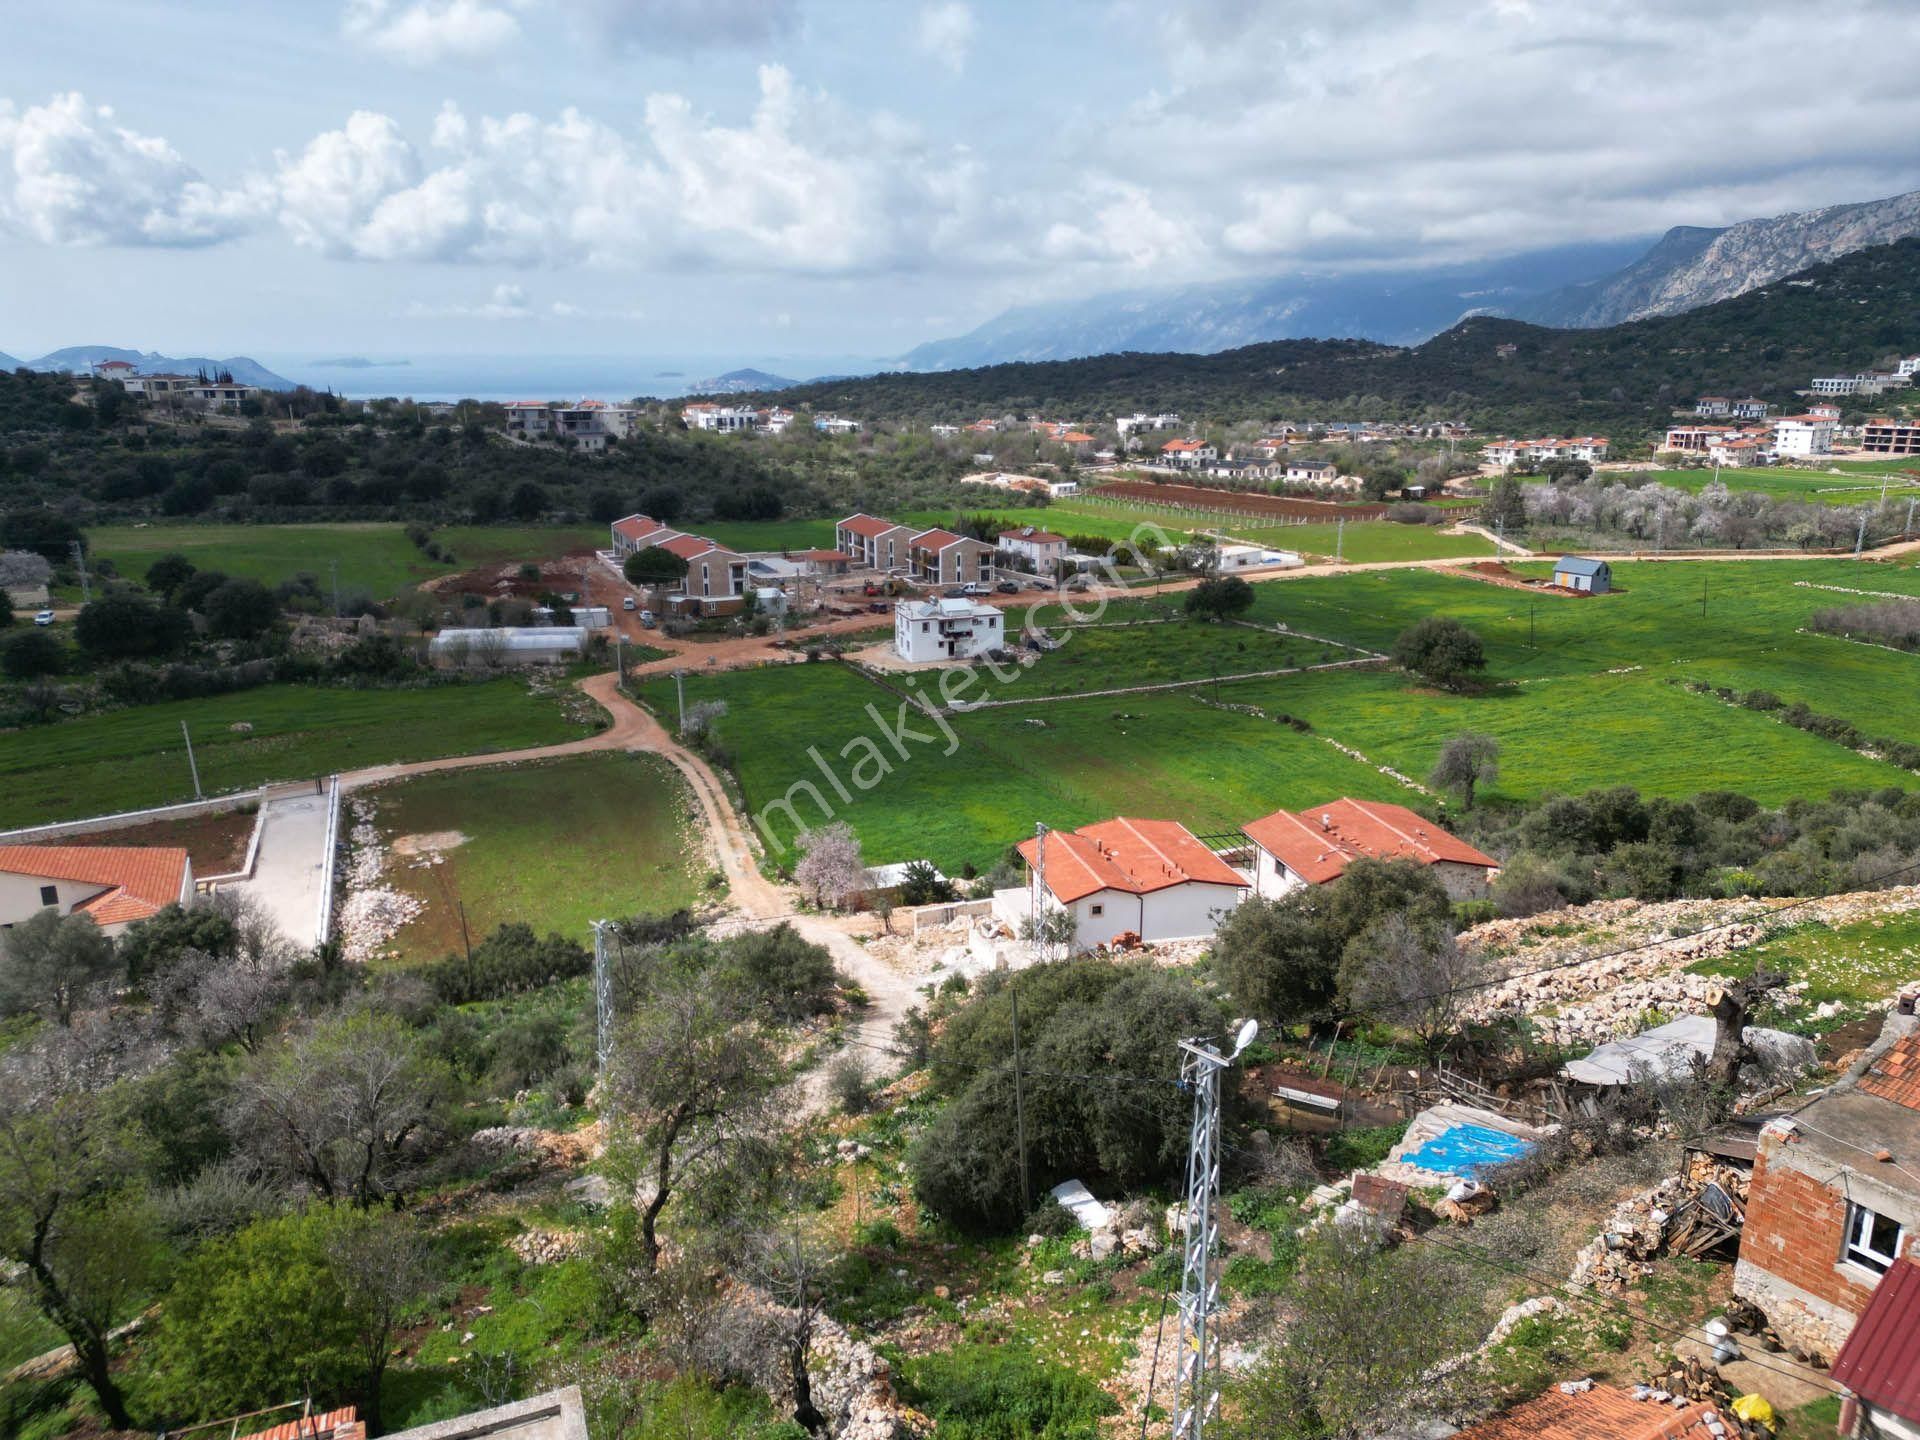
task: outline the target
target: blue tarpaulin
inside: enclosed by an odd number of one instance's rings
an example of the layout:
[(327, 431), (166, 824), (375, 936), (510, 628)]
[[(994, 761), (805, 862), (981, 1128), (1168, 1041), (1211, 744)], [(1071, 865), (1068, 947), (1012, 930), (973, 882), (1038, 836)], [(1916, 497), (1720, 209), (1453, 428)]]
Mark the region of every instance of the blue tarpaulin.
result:
[(1510, 1134), (1475, 1124), (1463, 1124), (1450, 1127), (1417, 1150), (1402, 1157), (1404, 1163), (1435, 1173), (1478, 1179), (1484, 1171), (1519, 1156), (1531, 1148), (1531, 1142)]

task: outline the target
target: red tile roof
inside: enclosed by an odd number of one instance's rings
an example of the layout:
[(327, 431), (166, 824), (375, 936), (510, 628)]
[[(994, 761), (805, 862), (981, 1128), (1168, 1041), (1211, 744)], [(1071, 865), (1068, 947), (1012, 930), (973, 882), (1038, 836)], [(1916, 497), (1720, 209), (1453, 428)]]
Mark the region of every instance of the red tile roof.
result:
[(0, 846), (0, 871), (49, 879), (63, 879), (104, 887), (101, 893), (73, 907), (73, 913), (86, 914), (102, 927), (147, 918), (166, 905), (180, 902), (190, 873), (188, 852), (184, 848), (113, 846)]
[(356, 1408), (350, 1406), (286, 1422), (241, 1438), (241, 1440), (345, 1440), (346, 1436), (364, 1436), (364, 1428), (358, 1423)]
[(613, 522), (612, 527), (614, 532), (628, 539), (637, 540), (665, 531), (667, 527), (650, 517), (638, 513)]
[(964, 538), (947, 530), (935, 528), (923, 531), (911, 536), (908, 542), (911, 548), (939, 551), (959, 542)]
[(1884, 1275), (1830, 1368), (1832, 1378), (1872, 1405), (1911, 1421), (1920, 1422), (1920, 1265), (1909, 1259), (1897, 1260)]
[(1905, 1108), (1920, 1111), (1920, 1032), (1903, 1037), (1874, 1060), (1856, 1086), (1860, 1091), (1891, 1101)]
[(709, 538), (693, 535), (679, 535), (674, 538), (660, 543), (657, 548), (663, 549), (683, 559), (690, 560), (724, 549)]
[(1177, 439), (1163, 443), (1162, 448), (1163, 452), (1176, 451), (1182, 452), (1199, 450), (1205, 447), (1205, 443), (1199, 440), (1191, 439)]
[(859, 513), (839, 521), (837, 527), (868, 538), (876, 538), (896, 529), (904, 528), (892, 521)]
[(1353, 858), (1405, 859), (1427, 864), (1448, 861), (1491, 868), (1499, 862), (1402, 806), (1343, 798), (1329, 804), (1311, 807), (1297, 814), (1282, 810), (1244, 825), (1241, 831), (1309, 883), (1320, 884), (1339, 877)]
[[(1120, 818), (1069, 831), (1047, 831), (1044, 869), (1047, 887), (1063, 905), (1105, 889), (1142, 895), (1190, 882), (1246, 887), (1249, 883), (1203, 845), (1187, 828), (1175, 821)], [(1029, 838), (1017, 847), (1030, 867), (1039, 868), (1039, 841)]]
[(1557, 1386), (1498, 1415), (1458, 1432), (1456, 1440), (1683, 1440), (1706, 1440), (1712, 1433), (1709, 1418), (1728, 1435), (1734, 1431), (1712, 1406), (1692, 1401), (1676, 1408), (1673, 1402), (1634, 1398), (1633, 1393), (1610, 1386), (1596, 1384), (1570, 1393)]
[(1077, 431), (1070, 431), (1056, 436), (1061, 443), (1078, 444), (1093, 443), (1095, 439), (1093, 435)]
[(1065, 543), (1065, 536), (1029, 527), (999, 531), (999, 539), (1017, 539), (1037, 543)]

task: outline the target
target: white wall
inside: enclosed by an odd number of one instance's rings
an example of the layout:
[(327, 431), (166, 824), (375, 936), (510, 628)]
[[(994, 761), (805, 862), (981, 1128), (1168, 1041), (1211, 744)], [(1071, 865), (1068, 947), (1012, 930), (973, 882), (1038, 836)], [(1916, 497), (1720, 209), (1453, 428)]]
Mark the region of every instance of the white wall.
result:
[(1268, 851), (1256, 844), (1254, 848), (1256, 856), (1254, 879), (1255, 894), (1265, 899), (1277, 899), (1303, 886), (1307, 882), (1280, 862)]
[(0, 871), (0, 925), (13, 925), (30, 918), (44, 908), (40, 893), (43, 886), (53, 886), (58, 896), (56, 907), (61, 915), (69, 914), (75, 905), (101, 893), (109, 887), (67, 879), (53, 879)]

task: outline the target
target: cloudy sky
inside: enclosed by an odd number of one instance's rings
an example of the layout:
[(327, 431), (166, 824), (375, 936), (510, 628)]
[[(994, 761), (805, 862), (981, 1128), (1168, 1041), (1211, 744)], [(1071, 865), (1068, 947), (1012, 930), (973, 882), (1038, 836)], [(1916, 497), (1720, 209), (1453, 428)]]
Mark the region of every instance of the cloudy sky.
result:
[(28, 357), (59, 344), (114, 343), (184, 352), (888, 355), (976, 324), (1010, 303), (1201, 278), (1489, 257), (1573, 240), (1625, 237), (1920, 189), (1920, 88), (1912, 80), (1913, 0), (1281, 0), (171, 0), (167, 3), (12, 4), (0, 58), (0, 349)]

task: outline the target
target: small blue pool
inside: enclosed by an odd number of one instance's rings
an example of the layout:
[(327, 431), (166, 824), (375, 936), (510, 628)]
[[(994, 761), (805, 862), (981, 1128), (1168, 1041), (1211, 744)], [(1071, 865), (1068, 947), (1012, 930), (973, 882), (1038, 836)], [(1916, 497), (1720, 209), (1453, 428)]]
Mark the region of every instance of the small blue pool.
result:
[(1415, 1151), (1402, 1157), (1404, 1163), (1436, 1173), (1479, 1179), (1485, 1171), (1518, 1157), (1531, 1148), (1532, 1142), (1501, 1131), (1475, 1124), (1461, 1124), (1450, 1127)]

